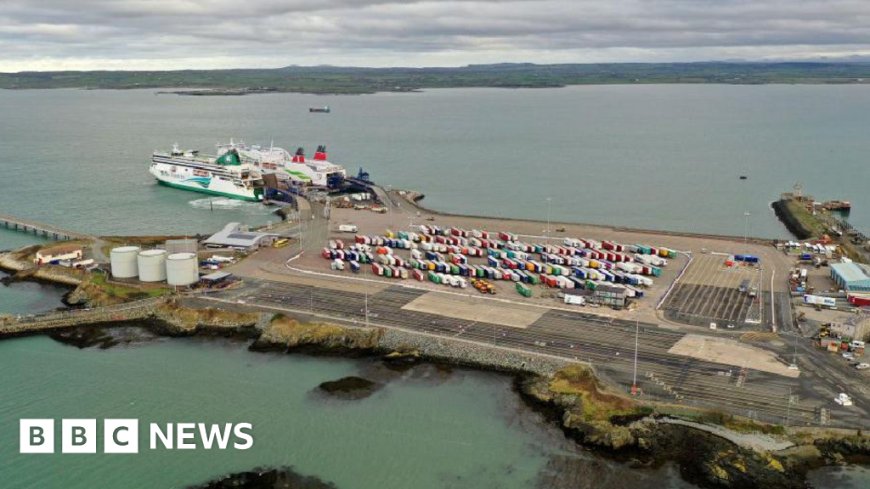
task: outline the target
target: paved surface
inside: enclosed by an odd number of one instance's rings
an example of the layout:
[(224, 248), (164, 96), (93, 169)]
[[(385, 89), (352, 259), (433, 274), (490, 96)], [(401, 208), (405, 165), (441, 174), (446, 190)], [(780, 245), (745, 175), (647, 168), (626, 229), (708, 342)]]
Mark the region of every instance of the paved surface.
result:
[[(299, 239), (288, 248), (264, 250), (232, 267), (232, 271), (245, 278), (246, 286), (238, 290), (226, 291), (205, 300), (227, 307), (254, 308), (308, 315), (354, 324), (368, 323), (375, 325), (458, 339), (489, 350), (503, 348), (591, 363), (602, 380), (627, 392), (634, 376), (634, 346), (635, 318), (640, 318), (637, 377), (644, 399), (667, 402), (679, 409), (680, 405), (713, 408), (768, 422), (815, 426), (824, 418), (830, 426), (870, 428), (870, 398), (862, 387), (868, 373), (846, 368), (830, 369), (832, 359), (821, 356), (804, 341), (796, 354), (789, 341), (757, 342), (758, 351), (770, 351), (785, 365), (794, 361), (801, 369), (798, 379), (745, 367), (736, 367), (668, 352), (688, 331), (737, 338), (740, 332), (720, 328), (717, 332), (701, 331), (695, 326), (679, 326), (660, 319), (653, 309), (686, 261), (671, 263), (657, 282), (665, 285), (650, 292), (639, 311), (616, 312), (605, 309), (566, 310), (550, 300), (537, 297), (523, 306), (543, 310), (539, 318), (523, 328), (512, 327), (497, 315), (470, 316), (449, 306), (457, 291), (425, 283), (375, 278), (366, 274), (330, 273), (327, 262), (317, 255), (328, 239), (350, 237), (336, 231), (339, 224), (358, 224), (361, 234), (380, 234), (425, 222), (471, 229), (506, 230), (528, 235), (541, 233), (541, 222), (490, 219), (464, 216), (445, 216), (420, 209), (392, 193), (386, 214), (335, 208), (326, 220), (320, 203), (312, 202), (312, 219), (301, 222)], [(552, 228), (566, 228), (561, 235), (610, 239), (625, 243), (645, 242), (693, 252), (696, 258), (710, 251), (760, 255), (765, 271), (759, 277), (761, 302), (757, 306), (764, 309), (765, 328), (770, 326), (771, 310), (779, 317), (791, 311), (781, 295), (785, 292), (784, 279), (792, 260), (772, 247), (711, 237), (675, 236), (594, 226), (553, 223)], [(695, 281), (706, 287), (717, 287), (717, 277), (736, 291), (735, 276), (719, 276), (711, 270)], [(498, 307), (505, 299), (526, 304), (516, 293), (479, 297)], [(837, 392), (848, 392), (855, 400), (855, 407), (844, 408), (832, 403)], [(424, 310), (409, 310), (408, 306), (425, 294), (429, 303)], [(285, 261), (300, 254), (291, 265), (315, 273), (304, 273), (286, 268)], [(747, 304), (736, 304), (740, 314), (750, 314)], [(713, 255), (719, 264), (725, 256)]]
[[(351, 323), (366, 323), (366, 308), (369, 324), (404, 329), (469, 341), (483, 348), (508, 348), (590, 362), (604, 381), (626, 391), (632, 383), (635, 322), (582, 313), (550, 309), (526, 328), (514, 328), (496, 322), (476, 321), (453, 317), (449, 308), (441, 314), (403, 309), (408, 304), (425, 294), (435, 293), (395, 286), (368, 294), (294, 283), (248, 279), (245, 288), (218, 293), (204, 300), (242, 307), (264, 306), (273, 311), (282, 310), (342, 319)], [(638, 382), (643, 392), (642, 398), (680, 405), (708, 407), (770, 422), (805, 425), (818, 423), (821, 408), (829, 409), (829, 424), (833, 426), (870, 426), (867, 416), (868, 397), (857, 381), (842, 386), (836, 379), (864, 373), (839, 371), (836, 377), (822, 367), (831, 359), (817, 358), (811, 350), (800, 350), (795, 359), (802, 369), (800, 378), (795, 379), (749, 368), (728, 367), (717, 363), (673, 354), (668, 351), (685, 336), (682, 332), (664, 329), (648, 323), (639, 323)], [(856, 405), (850, 408), (837, 407), (831, 400), (841, 390), (855, 397)], [(790, 345), (782, 343), (764, 346), (781, 357), (793, 355)]]
[[(763, 319), (771, 320), (769, 310), (763, 307), (765, 298), (769, 295), (769, 285), (763, 279), (764, 271), (758, 268), (742, 266), (726, 267), (724, 263), (726, 257), (721, 255), (702, 254), (695, 257), (683, 276), (679, 280), (661, 308), (669, 319), (679, 322), (707, 326), (712, 322), (725, 329), (729, 325), (746, 329), (772, 329)], [(744, 281), (757, 289), (757, 296), (753, 298), (738, 289)]]

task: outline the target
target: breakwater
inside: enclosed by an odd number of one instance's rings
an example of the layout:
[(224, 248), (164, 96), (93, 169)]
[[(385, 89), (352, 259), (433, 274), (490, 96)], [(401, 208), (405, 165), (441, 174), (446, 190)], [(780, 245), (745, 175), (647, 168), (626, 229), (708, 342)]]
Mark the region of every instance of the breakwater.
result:
[(804, 240), (812, 237), (812, 232), (808, 226), (801, 220), (789, 206), (789, 200), (781, 199), (772, 203), (771, 205), (777, 217), (796, 238), (800, 240)]

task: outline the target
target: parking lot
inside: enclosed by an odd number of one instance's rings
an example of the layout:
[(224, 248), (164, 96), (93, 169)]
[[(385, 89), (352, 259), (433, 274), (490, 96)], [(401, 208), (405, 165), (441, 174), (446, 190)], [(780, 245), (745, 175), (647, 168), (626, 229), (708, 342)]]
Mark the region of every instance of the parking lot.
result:
[[(755, 266), (738, 263), (731, 267), (724, 265), (727, 257), (719, 254), (697, 254), (683, 276), (677, 283), (662, 308), (668, 319), (684, 323), (708, 326), (711, 321), (722, 327), (733, 326), (743, 328), (757, 328), (762, 321), (763, 272)], [(756, 297), (752, 297), (748, 290), (754, 290)], [(740, 291), (743, 287), (748, 291)]]

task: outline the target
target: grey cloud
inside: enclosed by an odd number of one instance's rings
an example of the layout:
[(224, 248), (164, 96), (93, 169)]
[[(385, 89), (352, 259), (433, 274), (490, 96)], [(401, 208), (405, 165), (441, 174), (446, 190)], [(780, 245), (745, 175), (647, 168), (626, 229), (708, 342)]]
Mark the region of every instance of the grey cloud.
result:
[(75, 66), (121, 64), (128, 68), (204, 66), (210, 64), (248, 66), (268, 60), (272, 66), (315, 61), (322, 63), (387, 64), (424, 65), (457, 62), (525, 61), (604, 61), (646, 61), (712, 59), (735, 56), (747, 57), (870, 54), (870, 2), (853, 0), (810, 1), (802, 0), (517, 0), (415, 1), (379, 0), (1, 0), (0, 13), (0, 72), (24, 68), (47, 69), (52, 62)]

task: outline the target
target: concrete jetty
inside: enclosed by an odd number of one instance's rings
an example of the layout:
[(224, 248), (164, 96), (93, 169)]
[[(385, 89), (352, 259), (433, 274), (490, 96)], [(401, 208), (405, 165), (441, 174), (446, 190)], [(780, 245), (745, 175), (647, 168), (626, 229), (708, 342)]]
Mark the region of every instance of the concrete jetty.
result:
[(82, 233), (75, 232), (51, 225), (23, 219), (8, 215), (0, 214), (0, 227), (4, 228), (33, 234), (39, 236), (43, 236), (50, 239), (58, 240), (90, 239), (92, 236)]
[(41, 314), (15, 317), (11, 316), (0, 319), (0, 337), (38, 333), (46, 331), (77, 327), (77, 326), (129, 321), (145, 319), (152, 316), (158, 306), (165, 302), (165, 298), (150, 298), (143, 300), (111, 306), (89, 309), (79, 309)]

